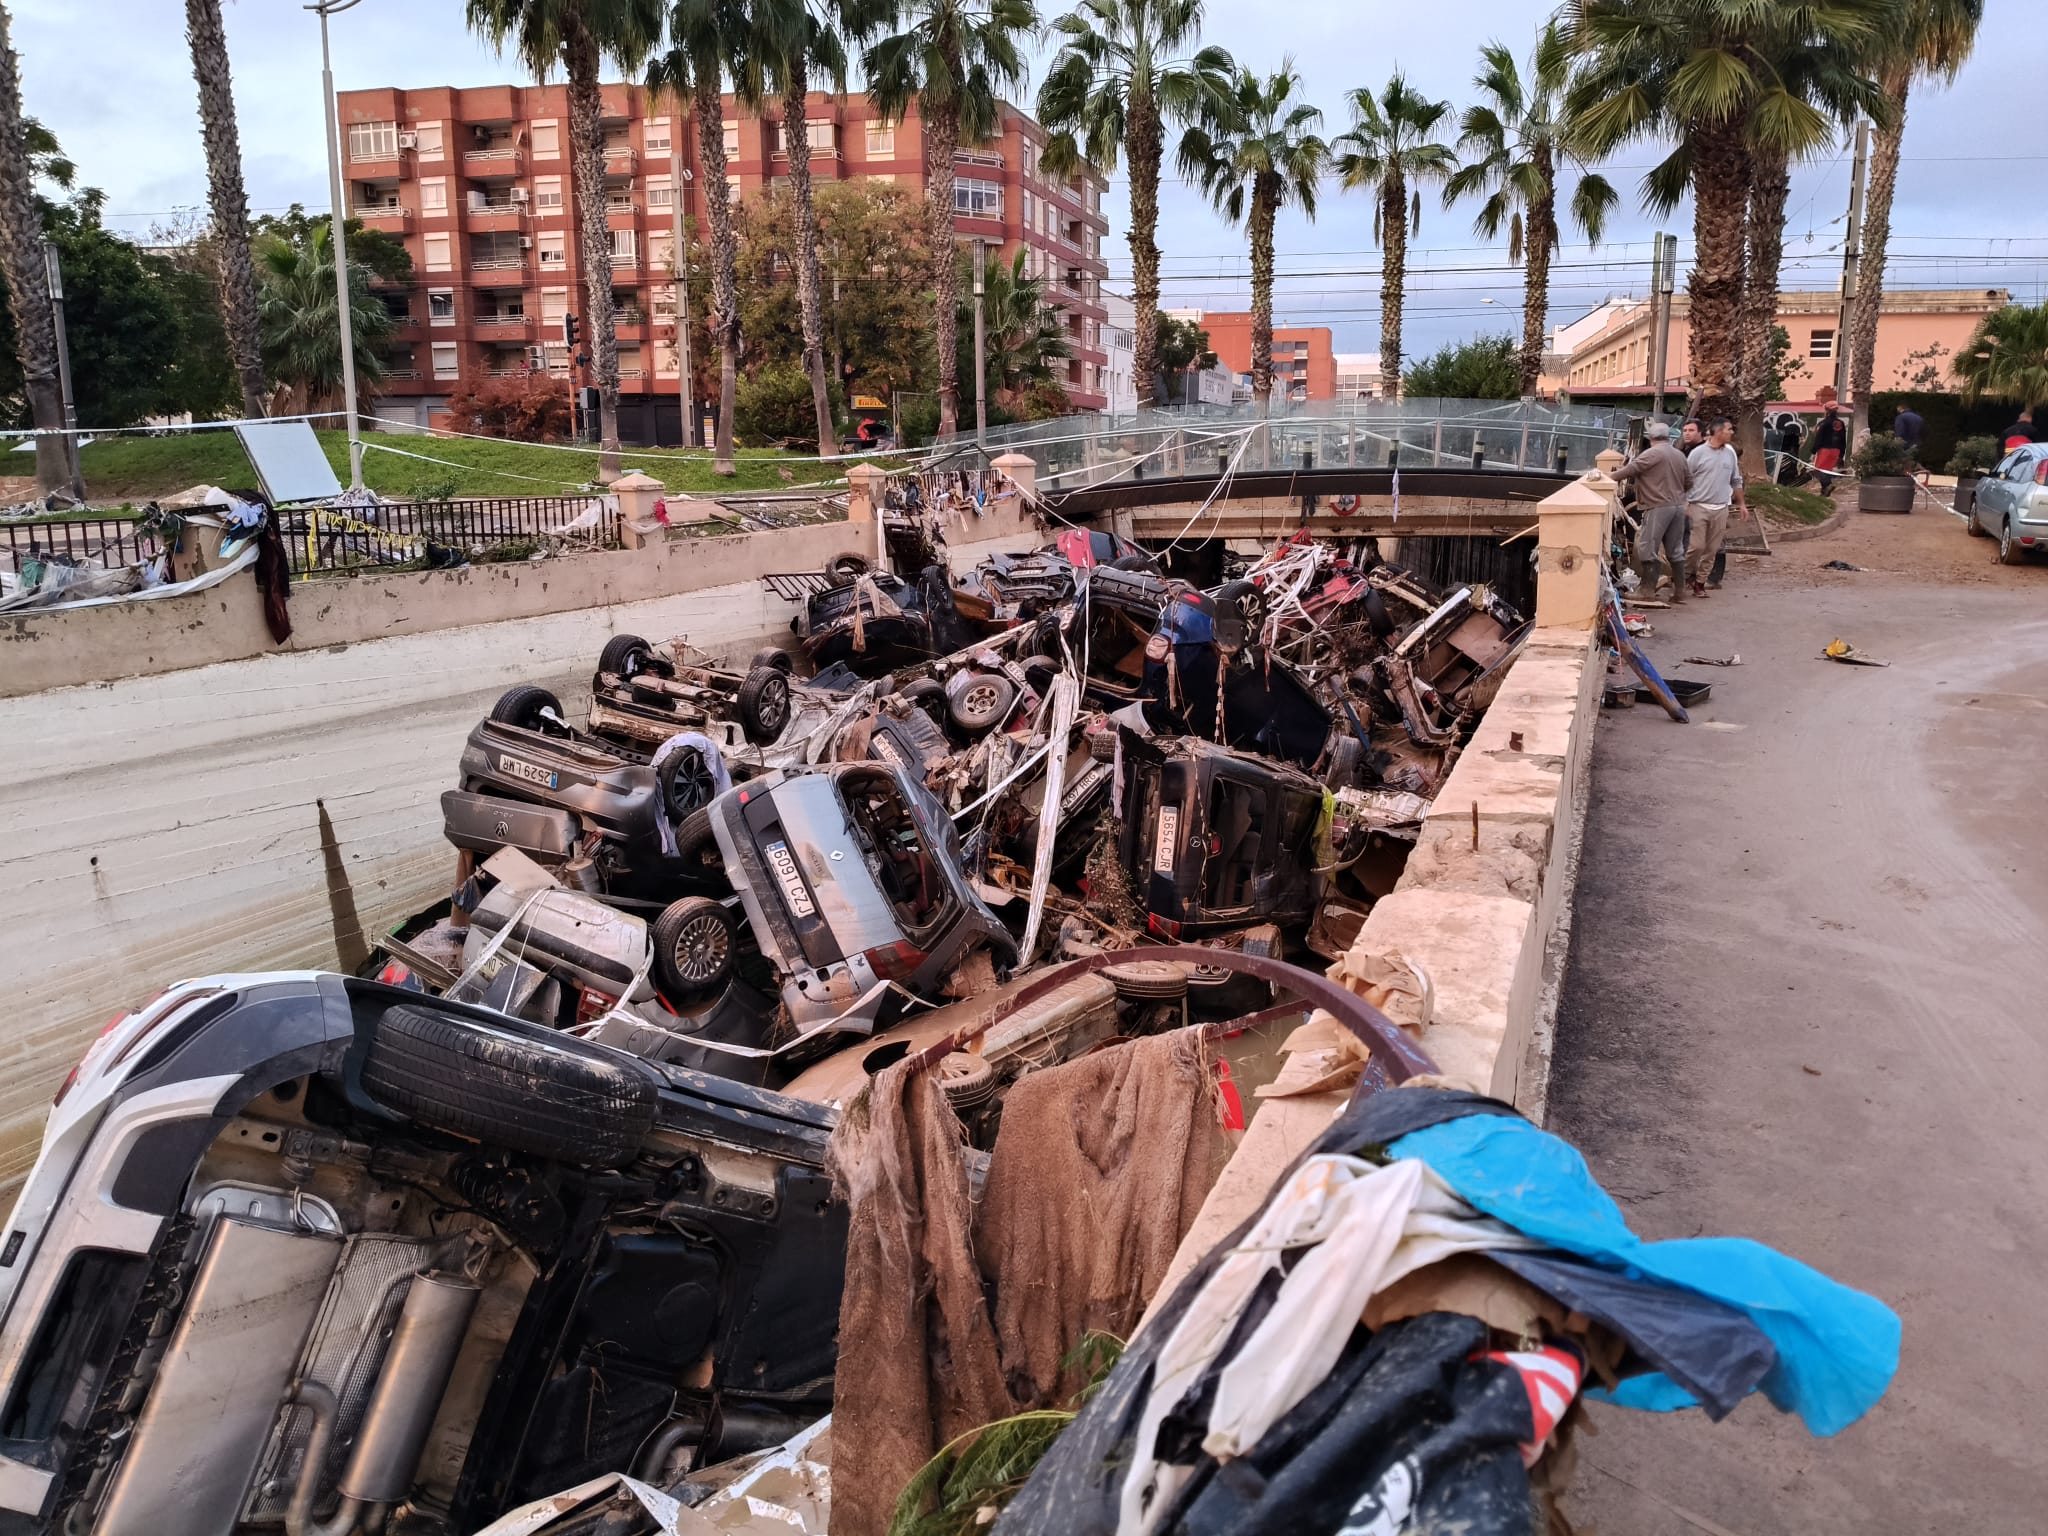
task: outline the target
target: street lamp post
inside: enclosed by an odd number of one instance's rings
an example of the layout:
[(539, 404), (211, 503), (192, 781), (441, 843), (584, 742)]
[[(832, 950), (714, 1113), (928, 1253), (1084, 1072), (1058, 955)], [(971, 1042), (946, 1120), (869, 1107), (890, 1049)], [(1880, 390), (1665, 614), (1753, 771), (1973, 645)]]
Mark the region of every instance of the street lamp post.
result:
[(340, 155), (338, 111), (332, 76), (328, 26), (329, 17), (354, 7), (361, 0), (318, 0), (302, 7), (315, 12), (321, 20), (322, 75), (331, 199), (331, 245), (335, 271), (343, 385), (349, 450), (351, 490), (363, 488), (362, 463), (363, 454), (358, 415), (349, 284), (344, 225), (346, 216)]
[(671, 149), (672, 263), (675, 279), (675, 322), (677, 330), (679, 363), (679, 390), (684, 448), (697, 445), (693, 422), (694, 405), (691, 373), (688, 304), (689, 256), (684, 208), (684, 188), (693, 175), (683, 165), (682, 136), (683, 113), (679, 101), (672, 115), (670, 134)]

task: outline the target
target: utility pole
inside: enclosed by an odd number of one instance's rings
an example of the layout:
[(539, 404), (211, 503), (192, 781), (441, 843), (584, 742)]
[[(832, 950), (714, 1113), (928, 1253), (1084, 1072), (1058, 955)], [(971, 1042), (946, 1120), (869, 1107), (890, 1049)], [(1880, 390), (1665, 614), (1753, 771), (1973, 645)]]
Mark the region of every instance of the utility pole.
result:
[(1655, 328), (1653, 340), (1653, 418), (1662, 420), (1669, 361), (1669, 338), (1675, 290), (1675, 272), (1677, 257), (1677, 239), (1676, 235), (1659, 232), (1654, 239), (1652, 319)]
[(346, 215), (340, 157), (338, 112), (332, 76), (328, 26), (329, 16), (351, 8), (361, 0), (319, 0), (303, 8), (314, 10), (320, 19), (323, 68), (322, 75), (330, 181), (331, 211), (331, 248), (334, 262), (344, 399), (349, 450), (351, 490), (361, 490), (363, 450), (358, 417), (349, 277), (344, 226)]
[(679, 359), (679, 397), (682, 416), (683, 447), (695, 447), (694, 408), (689, 343), (688, 299), (687, 295), (689, 260), (684, 211), (684, 187), (689, 175), (683, 166), (682, 137), (683, 114), (679, 102), (671, 117), (670, 153), (673, 246), (672, 267), (675, 277), (675, 306)]
[(977, 236), (973, 243), (974, 353), (976, 379), (976, 445), (985, 449), (987, 434), (987, 388), (984, 304), (985, 282), (985, 241)]
[[(1850, 339), (1860, 282), (1862, 225), (1869, 128), (1866, 119), (1856, 123), (1850, 197), (1845, 236), (1840, 315), (1835, 339), (1835, 388), (1838, 401), (1846, 399), (1850, 383), (1851, 355)], [(1869, 428), (1869, 401), (1860, 397), (1854, 402), (1851, 419), (1850, 441), (1852, 448)]]
[(83, 502), (85, 495), (81, 471), (77, 420), (68, 349), (60, 259), (55, 247), (46, 237), (43, 242), (49, 297), (51, 301), (64, 423), (66, 428), (65, 455), (69, 474), (70, 494), (75, 501)]

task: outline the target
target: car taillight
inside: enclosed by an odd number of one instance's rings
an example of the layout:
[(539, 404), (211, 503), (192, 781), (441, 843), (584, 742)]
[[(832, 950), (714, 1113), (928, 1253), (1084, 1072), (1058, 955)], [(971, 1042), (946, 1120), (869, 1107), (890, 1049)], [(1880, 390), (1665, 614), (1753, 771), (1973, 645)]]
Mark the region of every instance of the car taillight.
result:
[(929, 958), (926, 953), (907, 941), (898, 941), (866, 950), (863, 957), (876, 976), (883, 979), (900, 980), (914, 974)]
[(2036, 484), (2048, 486), (2048, 458), (2044, 458), (2037, 461), (2034, 479)]
[(1155, 934), (1176, 939), (1180, 937), (1182, 926), (1178, 921), (1167, 919), (1157, 914), (1149, 914), (1148, 919), (1148, 930)]
[(108, 1038), (116, 1028), (133, 1016), (135, 1009), (114, 1015), (62, 1081), (53, 1099), (53, 1107), (60, 1105), (82, 1075), (90, 1068), (95, 1066), (98, 1058), (106, 1049)]

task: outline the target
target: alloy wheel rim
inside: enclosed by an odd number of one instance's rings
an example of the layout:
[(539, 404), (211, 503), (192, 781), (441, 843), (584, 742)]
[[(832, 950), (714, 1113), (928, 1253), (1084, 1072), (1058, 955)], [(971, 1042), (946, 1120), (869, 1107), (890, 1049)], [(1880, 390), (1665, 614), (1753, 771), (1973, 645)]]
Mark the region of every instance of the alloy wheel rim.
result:
[(690, 981), (704, 981), (716, 975), (723, 969), (728, 957), (729, 944), (723, 923), (714, 915), (705, 914), (684, 925), (675, 942), (674, 957), (678, 971)]

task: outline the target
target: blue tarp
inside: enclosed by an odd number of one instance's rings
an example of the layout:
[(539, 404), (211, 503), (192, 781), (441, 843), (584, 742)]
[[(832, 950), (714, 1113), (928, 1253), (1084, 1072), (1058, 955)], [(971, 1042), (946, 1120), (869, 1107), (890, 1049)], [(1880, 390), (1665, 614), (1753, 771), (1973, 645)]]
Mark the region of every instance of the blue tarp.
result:
[[(1572, 1146), (1521, 1119), (1497, 1115), (1468, 1115), (1404, 1135), (1389, 1145), (1393, 1156), (1423, 1160), (1474, 1207), (1533, 1237), (1625, 1275), (1679, 1287), (1728, 1303), (1749, 1316), (1776, 1347), (1777, 1359), (1760, 1387), (1779, 1409), (1797, 1412), (1815, 1435), (1835, 1435), (1869, 1410), (1882, 1396), (1897, 1369), (1902, 1324), (1891, 1308), (1757, 1242), (1738, 1238), (1695, 1238), (1646, 1243), (1637, 1238)], [(1631, 1378), (1611, 1394), (1611, 1401), (1639, 1408), (1666, 1410), (1695, 1405), (1692, 1396), (1662, 1373)]]

